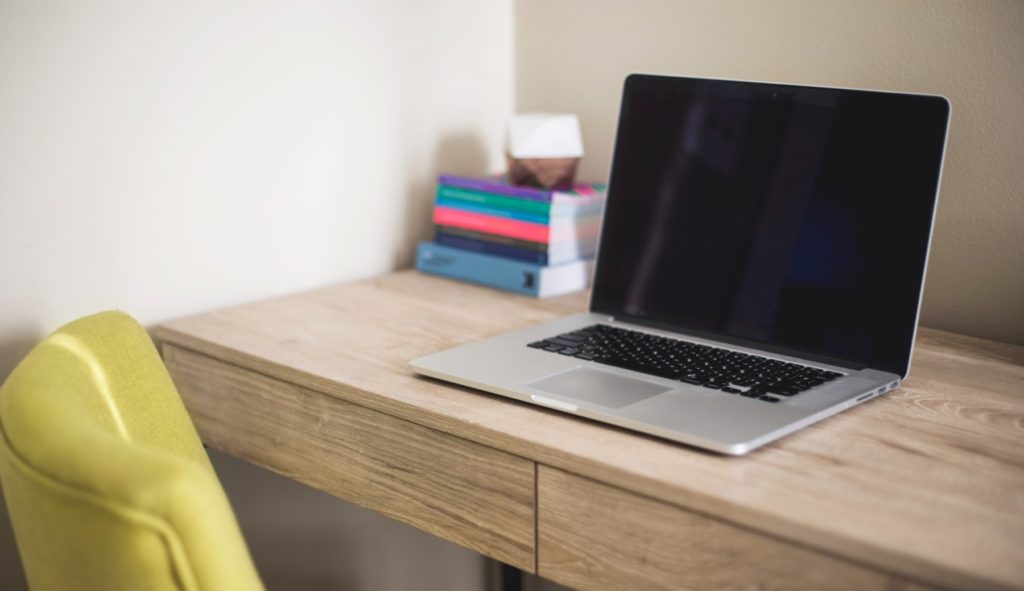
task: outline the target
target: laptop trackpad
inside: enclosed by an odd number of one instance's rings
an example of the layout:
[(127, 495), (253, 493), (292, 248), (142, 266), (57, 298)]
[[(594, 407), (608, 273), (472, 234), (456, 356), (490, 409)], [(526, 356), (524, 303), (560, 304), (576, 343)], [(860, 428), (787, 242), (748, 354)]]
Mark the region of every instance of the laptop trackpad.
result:
[(545, 377), (526, 384), (526, 386), (562, 396), (615, 408), (619, 408), (673, 389), (650, 382), (625, 377), (602, 371), (583, 368), (575, 368)]

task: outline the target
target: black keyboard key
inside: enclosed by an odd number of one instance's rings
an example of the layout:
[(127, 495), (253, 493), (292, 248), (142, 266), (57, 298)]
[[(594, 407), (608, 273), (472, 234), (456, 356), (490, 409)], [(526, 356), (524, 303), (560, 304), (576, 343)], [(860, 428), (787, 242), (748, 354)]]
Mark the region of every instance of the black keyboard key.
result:
[(530, 344), (527, 346), (662, 377), (732, 393), (741, 393), (749, 397), (787, 397), (816, 387), (830, 380), (841, 377), (839, 373), (739, 352), (601, 324), (597, 324)]
[(762, 396), (758, 399), (763, 401), (775, 403), (780, 402), (781, 399), (771, 396), (769, 396), (765, 395), (767, 396)]
[(673, 378), (678, 374), (669, 368), (655, 366), (637, 362), (629, 359), (615, 358), (600, 358), (594, 360), (604, 364), (649, 374), (661, 377), (666, 377)]
[(549, 342), (555, 344), (559, 345), (573, 347), (578, 345), (578, 341), (568, 339), (561, 337), (557, 337), (555, 338), (549, 339)]

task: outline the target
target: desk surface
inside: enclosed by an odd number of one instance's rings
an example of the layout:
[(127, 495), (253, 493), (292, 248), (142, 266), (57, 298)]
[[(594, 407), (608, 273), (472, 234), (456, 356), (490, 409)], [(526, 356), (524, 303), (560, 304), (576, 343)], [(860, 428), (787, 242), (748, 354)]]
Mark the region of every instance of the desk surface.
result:
[[(546, 300), (536, 300), (406, 271), (359, 283), (333, 287), (176, 320), (157, 329), (166, 351), (193, 354), (328, 397), (533, 462), (534, 477), (560, 486), (562, 474), (582, 478), (609, 494), (628, 493), (652, 502), (652, 507), (684, 510), (693, 515), (903, 580), (907, 589), (919, 584), (956, 588), (1024, 588), (1024, 348), (926, 329), (919, 332), (911, 373), (901, 389), (812, 426), (741, 458), (724, 457), (417, 376), (407, 368), (408, 359), (586, 308), (584, 294)], [(220, 407), (198, 422), (201, 434), (227, 442), (235, 410)], [(571, 541), (545, 529), (543, 493), (531, 552)], [(191, 378), (174, 355), (167, 355), (172, 374), (185, 391), (203, 390), (195, 371)], [(259, 463), (255, 453), (225, 442), (220, 446)], [(524, 565), (547, 576), (543, 556)], [(194, 394), (185, 396), (190, 408), (201, 403)], [(203, 391), (202, 396), (215, 397), (217, 390)], [(563, 582), (582, 584), (567, 575)]]

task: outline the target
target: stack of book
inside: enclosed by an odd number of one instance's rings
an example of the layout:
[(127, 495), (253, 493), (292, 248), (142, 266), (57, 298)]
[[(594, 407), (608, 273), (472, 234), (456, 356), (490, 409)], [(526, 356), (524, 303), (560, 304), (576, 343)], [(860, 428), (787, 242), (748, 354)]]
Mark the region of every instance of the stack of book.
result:
[(570, 191), (553, 191), (510, 185), (501, 178), (476, 178), (442, 175), (439, 179), (434, 215), (436, 230), (434, 241), (420, 243), (417, 255), (417, 268), (423, 271), (540, 297), (564, 294), (586, 288), (590, 278), (604, 204), (605, 186), (593, 184), (578, 184)]

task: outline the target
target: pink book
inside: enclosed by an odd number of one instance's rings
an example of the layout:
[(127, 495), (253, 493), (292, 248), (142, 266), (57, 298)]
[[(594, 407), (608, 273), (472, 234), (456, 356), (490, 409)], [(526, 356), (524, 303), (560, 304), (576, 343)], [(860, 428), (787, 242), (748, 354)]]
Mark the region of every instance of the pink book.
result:
[(490, 234), (515, 238), (528, 241), (548, 244), (596, 240), (600, 227), (600, 218), (596, 216), (592, 219), (582, 222), (570, 218), (562, 222), (556, 221), (549, 225), (529, 222), (477, 213), (447, 206), (434, 206), (434, 222), (442, 226), (450, 226)]
[(543, 224), (534, 223), (511, 219), (474, 213), (442, 206), (436, 206), (434, 210), (434, 220), (436, 224), (456, 227), (535, 242), (549, 243), (549, 227)]

